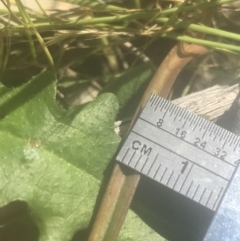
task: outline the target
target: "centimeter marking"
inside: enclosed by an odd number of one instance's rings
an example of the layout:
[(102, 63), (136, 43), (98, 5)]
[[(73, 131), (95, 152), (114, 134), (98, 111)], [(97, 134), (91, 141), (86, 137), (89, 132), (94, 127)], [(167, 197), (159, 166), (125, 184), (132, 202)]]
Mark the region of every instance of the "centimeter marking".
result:
[(143, 174), (202, 205), (215, 211), (217, 208), (234, 174), (235, 169), (240, 161), (240, 137), (178, 106), (154, 94), (152, 94), (141, 114), (134, 126), (117, 156), (117, 160)]

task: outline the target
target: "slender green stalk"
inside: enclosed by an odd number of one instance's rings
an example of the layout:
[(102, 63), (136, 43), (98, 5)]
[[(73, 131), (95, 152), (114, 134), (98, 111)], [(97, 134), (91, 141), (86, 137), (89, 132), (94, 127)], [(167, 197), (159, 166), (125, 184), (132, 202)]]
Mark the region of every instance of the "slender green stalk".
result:
[[(218, 0), (216, 1), (212, 1), (201, 3), (195, 5), (187, 6), (183, 9), (184, 12), (188, 12), (190, 11), (203, 9), (208, 8), (215, 7), (224, 4), (239, 1), (237, 0)], [(172, 14), (178, 10), (178, 7), (174, 7), (176, 8), (167, 9), (162, 11), (161, 14), (162, 15), (167, 15)]]
[[(240, 41), (240, 35), (232, 33), (225, 31), (215, 29), (193, 24), (190, 24), (187, 29), (193, 30), (205, 33), (210, 34), (217, 36), (225, 37), (226, 38)], [(200, 44), (203, 43), (203, 40), (194, 38), (187, 36), (183, 36), (178, 34), (168, 33), (163, 33), (159, 32), (161, 33), (153, 33), (150, 35), (156, 36), (160, 36), (162, 37), (174, 39), (184, 41), (191, 43), (196, 43)], [(226, 44), (221, 44), (221, 49), (223, 45), (225, 50), (230, 50), (239, 51), (239, 47), (234, 45)], [(217, 41), (204, 40), (207, 42), (203, 45), (210, 47), (219, 46), (220, 43), (215, 42)], [(136, 30), (135, 34), (140, 35), (146, 35), (145, 32), (137, 31)], [(97, 30), (95, 34), (99, 37), (99, 33)], [(112, 37), (113, 33), (113, 32), (109, 33)], [(9, 32), (11, 32), (11, 29), (8, 29)], [(134, 32), (130, 33), (134, 35)], [(60, 25), (59, 28), (57, 29), (60, 29)], [(106, 31), (105, 34), (106, 36)], [(128, 34), (127, 32), (126, 35)]]
[(178, 10), (174, 12), (166, 22), (165, 22), (160, 31), (162, 32), (170, 25), (174, 24), (178, 18), (177, 14), (178, 16), (178, 12), (179, 13), (182, 11), (184, 11), (184, 9), (189, 0), (185, 0), (177, 9)]
[(41, 36), (37, 31), (38, 30), (34, 30), (36, 36), (41, 46), (45, 53), (50, 64), (50, 65), (53, 69), (54, 71), (54, 61), (51, 54), (48, 49), (48, 48), (45, 43)]
[[(25, 8), (22, 4), (21, 0), (16, 0), (17, 5), (18, 4), (20, 12), (23, 17), (23, 19), (25, 23), (30, 25), (33, 30), (33, 31), (39, 42), (47, 57), (52, 68), (54, 68), (54, 62), (52, 57), (45, 43), (40, 34), (39, 34), (32, 21), (25, 9)], [(37, 59), (37, 56), (35, 51), (35, 56), (36, 55), (34, 59)], [(33, 49), (35, 50), (35, 48)]]
[[(178, 28), (179, 27), (194, 31), (201, 32), (207, 34), (213, 35), (230, 39), (240, 41), (240, 35), (238, 34), (225, 31), (209, 27), (196, 24), (188, 23), (190, 22), (183, 21), (181, 22), (179, 21), (174, 23), (174, 28)], [(161, 23), (164, 23), (168, 22), (168, 18), (159, 18), (154, 21)]]
[[(34, 25), (35, 34), (39, 42), (47, 57), (49, 61), (51, 67), (54, 68), (54, 61), (51, 54), (48, 49), (48, 48), (40, 34), (39, 34), (37, 30)], [(35, 0), (35, 1), (40, 9), (43, 13), (47, 20), (49, 21), (50, 25), (50, 27), (51, 25), (52, 27), (51, 22), (47, 14), (42, 7), (38, 0)]]
[(107, 60), (108, 60), (108, 64), (112, 71), (116, 72), (116, 74), (119, 70), (118, 62), (115, 51), (114, 50), (111, 45), (111, 44), (108, 39), (107, 37), (103, 37), (105, 38), (101, 38), (100, 41), (102, 44), (102, 48), (103, 46), (102, 50), (105, 55)]
[[(16, 3), (23, 20), (23, 22), (24, 22), (27, 27), (28, 25), (31, 21), (31, 20), (28, 15), (21, 1), (22, 0), (16, 0)], [(32, 38), (32, 35), (30, 33), (28, 29), (26, 29), (26, 33), (29, 41), (30, 47), (30, 48), (32, 55), (34, 61), (37, 61), (37, 56), (35, 47), (34, 42)]]
[(35, 1), (42, 12), (48, 21), (49, 21), (49, 18), (47, 14), (43, 8), (42, 7), (38, 0), (35, 0)]
[(139, 0), (135, 0), (135, 7), (138, 9), (142, 8), (141, 7), (141, 1)]
[(240, 52), (240, 46), (231, 45), (222, 43), (216, 42), (200, 39), (199, 39), (184, 35), (179, 35), (171, 33), (166, 33), (161, 35), (161, 37), (167, 38), (174, 39), (185, 42), (190, 43), (194, 43), (196, 44), (205, 46), (224, 51), (228, 51), (227, 50)]
[(111, 16), (95, 18), (87, 19), (88, 18), (76, 20), (71, 20), (70, 19), (69, 24), (75, 24), (78, 26), (90, 24), (90, 25), (102, 23), (110, 23), (133, 20), (138, 19), (146, 19), (151, 18), (153, 13), (152, 12), (137, 12), (125, 14), (120, 15), (116, 16)]
[(4, 55), (4, 39), (2, 35), (0, 35), (0, 73), (2, 73), (3, 69)]
[(82, 1), (76, 2), (76, 0), (61, 0), (61, 1), (69, 3), (78, 4), (82, 6), (91, 8), (95, 9), (99, 9), (110, 10), (110, 11), (115, 10), (124, 10), (125, 8), (120, 7), (104, 3), (104, 1), (99, 0), (97, 0), (93, 1), (95, 0)]
[[(4, 45), (5, 46), (4, 51), (4, 57), (1, 68), (1, 73), (2, 75), (7, 65), (9, 59), (11, 48), (11, 38), (7, 33), (7, 37)], [(5, 31), (8, 32), (8, 30), (9, 29), (5, 28)]]
[[(9, 59), (11, 47), (11, 38), (9, 34), (8, 33), (8, 26), (10, 26), (10, 14), (8, 14), (8, 21), (7, 25), (5, 25), (4, 31), (6, 35), (5, 39), (1, 34), (1, 38), (0, 57), (0, 79), (2, 79), (2, 76), (7, 65)], [(7, 0), (6, 6), (10, 8), (11, 5), (9, 0)]]
[[(101, 1), (93, 1), (89, 0), (91, 1), (80, 1), (79, 0), (79, 5), (87, 7), (91, 8), (89, 9), (99, 10), (97, 9), (102, 10), (102, 9), (112, 11), (127, 11), (128, 9), (111, 5), (102, 3), (99, 2)], [(215, 1), (212, 1), (200, 3), (193, 6), (188, 6), (184, 8), (184, 10), (185, 12), (194, 10), (201, 9), (209, 7), (216, 7), (216, 6), (224, 4), (239, 1), (237, 0), (219, 0)], [(163, 15), (167, 15), (172, 14), (177, 11), (178, 11), (178, 7), (174, 7), (176, 8), (167, 9), (162, 11), (161, 14)], [(61, 0), (65, 2), (70, 3), (78, 4), (78, 2), (77, 2), (73, 0)], [(158, 11), (160, 10), (155, 10)]]
[[(89, 1), (84, 4), (90, 6), (95, 11), (103, 9), (115, 12), (119, 11), (117, 16), (111, 16), (92, 18), (87, 18), (75, 20), (71, 19), (64, 24), (60, 24), (57, 22), (57, 18), (50, 22), (33, 23), (28, 13), (20, 0), (15, 0), (23, 20), (18, 18), (16, 14), (11, 12), (16, 19), (20, 22), (20, 26), (8, 27), (7, 35), (11, 35), (24, 33), (28, 36), (32, 54), (35, 59), (36, 57), (36, 52), (31, 34), (35, 34), (49, 61), (52, 67), (54, 63), (51, 55), (39, 32), (43, 31), (68, 30), (72, 31), (80, 28), (79, 32), (74, 33), (72, 37), (82, 34), (87, 34), (88, 28), (94, 31), (88, 34), (99, 36), (102, 32), (106, 37), (108, 33), (113, 35), (115, 30), (117, 35), (121, 34), (131, 36), (138, 35), (161, 36), (168, 38), (172, 38), (188, 42), (202, 44), (209, 47), (239, 52), (239, 47), (233, 45), (198, 39), (173, 33), (165, 33), (164, 28), (170, 24), (174, 29), (180, 28), (179, 27), (194, 31), (239, 41), (240, 39), (240, 35), (233, 33), (208, 27), (190, 23), (185, 21), (179, 21), (177, 17), (178, 13), (183, 13), (200, 9), (202, 12), (204, 8), (214, 7), (226, 3), (234, 2), (237, 0), (220, 0), (201, 3), (185, 7), (186, 1), (181, 6), (161, 11), (158, 9), (148, 11), (142, 10), (134, 12), (130, 12), (130, 10), (121, 8), (102, 8), (104, 4), (98, 1), (93, 2)], [(163, 24), (162, 29), (160, 29), (160, 33), (157, 32), (161, 26), (148, 32), (147, 33), (146, 27), (143, 31), (142, 27), (136, 27), (136, 29), (130, 29), (132, 28), (122, 26), (124, 22), (128, 23), (131, 21), (140, 19), (146, 22), (157, 23)], [(44, 16), (47, 17), (46, 13), (39, 3), (39, 0), (35, 0), (42, 11)], [(171, 14), (170, 18), (159, 16), (165, 16)], [(122, 31), (122, 33), (117, 33), (117, 31)], [(85, 32), (80, 31), (84, 28)], [(3, 30), (2, 32), (3, 36), (5, 34)], [(10, 7), (6, 8), (10, 11)], [(114, 23), (121, 23), (119, 24), (112, 24)], [(107, 3), (106, 6), (110, 6)]]

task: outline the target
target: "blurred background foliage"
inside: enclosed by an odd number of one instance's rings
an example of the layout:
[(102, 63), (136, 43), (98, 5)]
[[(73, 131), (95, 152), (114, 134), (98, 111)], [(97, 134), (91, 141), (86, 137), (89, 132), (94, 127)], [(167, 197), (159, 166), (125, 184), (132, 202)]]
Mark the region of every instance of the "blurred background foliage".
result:
[[(95, 98), (100, 92), (111, 91), (119, 94), (120, 102), (122, 107), (128, 102), (128, 112), (123, 115), (131, 115), (133, 109), (136, 104), (132, 105), (130, 99), (137, 103), (154, 71), (163, 60), (169, 51), (179, 40), (194, 43), (202, 44), (212, 49), (209, 55), (197, 58), (186, 66), (178, 78), (169, 98), (173, 99), (217, 84), (232, 84), (238, 81), (240, 75), (239, 70), (240, 11), (240, 1), (224, 0), (213, 1), (199, 0), (130, 0), (64, 0), (60, 1), (18, 0), (1, 0), (0, 11), (0, 78), (2, 83), (7, 86), (18, 86), (28, 81), (35, 75), (47, 68), (51, 68), (55, 71), (58, 78), (57, 89), (57, 100), (65, 108), (74, 105), (84, 104)], [(128, 82), (132, 82), (131, 91), (124, 100), (124, 94), (121, 90)]]

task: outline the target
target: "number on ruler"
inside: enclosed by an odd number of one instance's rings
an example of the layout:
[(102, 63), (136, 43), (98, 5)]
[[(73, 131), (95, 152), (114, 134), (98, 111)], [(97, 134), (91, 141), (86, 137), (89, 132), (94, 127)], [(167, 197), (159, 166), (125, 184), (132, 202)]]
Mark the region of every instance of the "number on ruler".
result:
[(239, 159), (235, 161), (234, 164), (238, 165), (240, 163), (240, 159)]
[(180, 131), (180, 128), (177, 128), (176, 131), (175, 135), (176, 133), (177, 137), (179, 135), (181, 139), (184, 139), (186, 136), (187, 132), (185, 131)]
[(226, 151), (222, 151), (220, 148), (217, 148), (215, 153), (213, 154), (218, 157), (222, 160), (225, 160), (226, 155), (227, 157), (227, 152)]
[(187, 167), (188, 163), (188, 161), (184, 161), (182, 162), (183, 166), (181, 170), (181, 174), (183, 174), (185, 171)]
[(201, 139), (200, 138), (196, 138), (196, 141), (194, 143), (195, 146), (200, 147), (204, 149), (207, 143), (205, 142), (207, 141), (201, 142)]
[(163, 123), (163, 119), (159, 119), (157, 123), (157, 127), (160, 128), (161, 128), (161, 127)]

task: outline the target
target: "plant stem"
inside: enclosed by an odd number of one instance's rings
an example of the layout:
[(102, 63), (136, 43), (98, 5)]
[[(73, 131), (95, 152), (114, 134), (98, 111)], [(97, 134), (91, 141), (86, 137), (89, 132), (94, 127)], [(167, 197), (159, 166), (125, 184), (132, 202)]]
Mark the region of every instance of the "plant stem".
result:
[[(188, 30), (191, 30), (204, 33), (207, 34), (213, 35), (230, 39), (240, 41), (240, 35), (235, 33), (228, 32), (226, 31), (213, 28), (196, 24), (185, 22), (187, 21), (181, 21), (183, 22), (178, 21), (177, 24), (175, 21), (174, 26), (174, 28), (181, 27), (182, 27)], [(168, 18), (159, 18), (155, 19), (155, 22), (164, 23), (168, 22)]]
[(216, 42), (200, 39), (199, 39), (184, 35), (178, 35), (170, 33), (164, 33), (166, 34), (162, 34), (161, 36), (166, 38), (175, 39), (189, 43), (192, 43), (202, 45), (208, 47), (212, 47), (212, 48), (225, 51), (228, 50), (240, 52), (240, 46), (231, 45), (222, 43)]
[(103, 198), (101, 204), (101, 206), (95, 219), (95, 221), (89, 237), (88, 241), (115, 241), (117, 238), (123, 222), (131, 202), (140, 178), (140, 175), (130, 170), (125, 167), (116, 164), (112, 173), (110, 181)]

